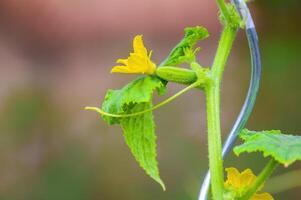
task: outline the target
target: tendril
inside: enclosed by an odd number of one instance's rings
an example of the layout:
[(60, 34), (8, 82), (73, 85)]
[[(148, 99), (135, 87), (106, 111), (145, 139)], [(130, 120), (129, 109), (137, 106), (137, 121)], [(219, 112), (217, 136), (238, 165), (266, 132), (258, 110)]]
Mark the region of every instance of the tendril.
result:
[(120, 118), (131, 117), (143, 114), (149, 112), (153, 111), (169, 103), (174, 100), (178, 97), (190, 90), (198, 86), (199, 86), (199, 82), (197, 81), (186, 87), (178, 92), (172, 96), (154, 106), (148, 109), (133, 113), (127, 114), (119, 114), (109, 113), (105, 111), (100, 108), (96, 107), (88, 107), (90, 106), (85, 107), (85, 110), (90, 110), (95, 111), (101, 115), (111, 117)]

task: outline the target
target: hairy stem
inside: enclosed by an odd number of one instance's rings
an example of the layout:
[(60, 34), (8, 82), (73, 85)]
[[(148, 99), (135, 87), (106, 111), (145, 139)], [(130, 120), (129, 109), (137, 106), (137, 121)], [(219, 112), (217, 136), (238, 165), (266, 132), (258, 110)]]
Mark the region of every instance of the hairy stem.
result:
[(229, 13), (228, 9), (224, 0), (217, 0), (217, 3), (222, 14), (226, 20), (226, 22), (230, 22), (231, 21), (231, 17)]
[(250, 187), (250, 188), (243, 197), (242, 197), (238, 200), (249, 200), (264, 183), (271, 175), (276, 168), (279, 164), (279, 163), (272, 158), (265, 167), (260, 174), (256, 179), (254, 183)]
[(215, 86), (211, 86), (206, 92), (207, 112), (208, 139), (209, 165), (211, 175), (212, 173), (211, 180), (211, 184), (213, 199), (216, 200), (222, 199), (223, 193), (223, 167), (221, 145), (221, 136), (220, 125), (219, 98), (219, 88)]
[(236, 35), (237, 30), (230, 27), (226, 26), (223, 31), (221, 37), (212, 68), (211, 74), (212, 82), (209, 83), (205, 90), (206, 92), (207, 114), (208, 132), (208, 139), (209, 165), (211, 176), (211, 186), (213, 198), (215, 200), (219, 200), (223, 199), (223, 181), (224, 177), (223, 172), (222, 149), (221, 135), (220, 122), (220, 85), (224, 68), (228, 58), (234, 40)]

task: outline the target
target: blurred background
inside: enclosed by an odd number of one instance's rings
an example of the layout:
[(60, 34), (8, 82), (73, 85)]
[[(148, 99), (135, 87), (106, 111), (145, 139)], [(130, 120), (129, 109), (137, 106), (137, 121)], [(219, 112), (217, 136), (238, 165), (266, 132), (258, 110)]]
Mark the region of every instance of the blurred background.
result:
[[(204, 95), (196, 91), (192, 91), (154, 113), (157, 124), (158, 146), (158, 157), (161, 175), (167, 186), (167, 191), (163, 192), (159, 185), (146, 176), (132, 157), (122, 138), (122, 132), (118, 126), (109, 127), (96, 113), (84, 111), (84, 106), (95, 106), (100, 105), (108, 88), (118, 89), (136, 76), (112, 74), (109, 73), (117, 58), (126, 57), (132, 48), (131, 41), (136, 34), (143, 34), (146, 46), (154, 51), (153, 59), (157, 64), (167, 55), (169, 51), (182, 37), (184, 27), (189, 26), (202, 25), (208, 28), (212, 37), (200, 43), (202, 50), (199, 55), (200, 62), (205, 66), (210, 66), (216, 49), (221, 28), (217, 18), (217, 8), (213, 0), (143, 0), (79, 0), (75, 1), (59, 0), (42, 1), (38, 0), (0, 0), (0, 7), (0, 200), (115, 200), (119, 199), (136, 200), (172, 199), (177, 200), (196, 200), (200, 184), (208, 165), (207, 157), (206, 124)], [(297, 0), (258, 0), (250, 3), (258, 30), (262, 54), (263, 68), (263, 76), (259, 95), (254, 112), (249, 121), (247, 127), (254, 130), (271, 129), (281, 129), (286, 133), (301, 134), (300, 120), (301, 116), (301, 97), (299, 80), (301, 72), (301, 39), (300, 14), (301, 2)], [(250, 71), (250, 59), (244, 31), (240, 31), (225, 72), (222, 94), (222, 131), (225, 138), (239, 112), (247, 91)], [(225, 167), (234, 166), (242, 170), (250, 166), (257, 174), (267, 161), (258, 154), (243, 155), (238, 158), (232, 154), (225, 161)], [(276, 199), (300, 199), (301, 193), (300, 188), (294, 188), (274, 195)], [(291, 170), (301, 169), (301, 163), (288, 168), (280, 167), (275, 174), (282, 174)], [(169, 84), (168, 96), (181, 89), (179, 85)], [(273, 188), (287, 184), (280, 180)], [(167, 97), (155, 98), (155, 103)]]

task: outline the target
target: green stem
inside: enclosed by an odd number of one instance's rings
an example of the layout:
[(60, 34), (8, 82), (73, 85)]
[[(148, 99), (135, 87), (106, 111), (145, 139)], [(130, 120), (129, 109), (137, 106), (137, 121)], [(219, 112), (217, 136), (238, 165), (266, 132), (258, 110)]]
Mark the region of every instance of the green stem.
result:
[(226, 22), (230, 22), (231, 21), (231, 17), (225, 2), (223, 1), (225, 0), (217, 0), (217, 3), (222, 14), (226, 20)]
[(209, 165), (211, 176), (211, 186), (213, 198), (215, 200), (219, 200), (223, 199), (223, 189), (224, 191), (223, 183), (224, 177), (223, 172), (222, 149), (221, 135), (220, 122), (220, 85), (224, 68), (231, 50), (233, 42), (235, 38), (237, 30), (230, 27), (226, 26), (223, 31), (221, 37), (212, 68), (211, 75), (212, 80), (205, 89), (206, 95), (207, 111), (208, 135), (208, 139)]
[(272, 158), (265, 167), (260, 174), (256, 179), (254, 183), (250, 187), (250, 188), (243, 197), (242, 197), (238, 200), (249, 200), (258, 190), (271, 175), (276, 168), (279, 164), (279, 163)]
[(224, 69), (224, 67), (226, 63), (232, 47), (234, 39), (235, 39), (237, 31), (237, 29), (235, 29), (229, 26), (225, 26), (223, 31), (221, 37), (218, 48), (216, 54), (213, 64), (212, 68), (212, 72), (213, 78), (217, 79), (218, 83), (220, 83)]
[(206, 92), (207, 113), (208, 139), (209, 166), (211, 175), (211, 184), (213, 199), (216, 200), (222, 199), (223, 193), (223, 172), (222, 151), (221, 136), (220, 123), (219, 100), (219, 94), (218, 87), (212, 86)]

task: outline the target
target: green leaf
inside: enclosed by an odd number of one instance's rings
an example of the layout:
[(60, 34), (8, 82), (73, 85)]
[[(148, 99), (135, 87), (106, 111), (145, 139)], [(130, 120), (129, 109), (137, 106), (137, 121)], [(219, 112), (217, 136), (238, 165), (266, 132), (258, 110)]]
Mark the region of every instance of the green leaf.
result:
[(197, 43), (197, 42), (206, 38), (209, 36), (208, 30), (206, 28), (199, 26), (195, 26), (197, 27), (189, 27), (185, 28), (185, 35), (183, 39), (176, 46), (171, 52), (167, 58), (166, 59), (166, 60), (161, 63), (160, 66), (175, 66), (184, 62), (191, 60), (191, 54), (192, 52), (196, 53), (197, 52), (193, 50), (193, 48)]
[[(160, 178), (156, 156), (156, 142), (155, 127), (152, 112), (147, 112), (143, 114), (130, 117), (118, 118), (103, 116), (104, 120), (111, 124), (120, 124), (122, 129), (125, 140), (133, 155), (140, 165), (146, 172), (149, 176), (159, 183), (163, 188), (165, 190), (164, 184)], [(165, 89), (165, 85), (159, 78), (152, 76), (146, 76), (138, 78), (119, 90), (109, 90), (102, 105), (102, 109), (107, 112), (117, 114), (125, 114), (134, 113), (148, 109), (152, 107), (152, 99), (153, 91), (158, 90), (159, 95), (164, 93)]]
[(281, 134), (281, 131), (277, 130), (263, 131), (251, 131), (244, 129), (240, 134), (240, 138), (245, 141), (243, 144), (234, 148), (234, 152), (237, 156), (244, 152), (248, 152), (249, 153), (258, 151), (263, 153), (264, 157), (271, 156), (278, 162), (287, 166), (298, 160), (301, 160), (301, 136), (297, 136), (291, 135)]
[[(165, 84), (161, 80), (156, 77), (152, 76), (144, 76), (136, 79), (131, 82), (125, 86), (121, 89), (117, 90), (108, 90), (107, 94), (105, 95), (105, 99), (102, 105), (102, 109), (108, 113), (119, 114), (123, 114), (133, 109), (136, 104), (143, 103), (151, 102), (152, 100), (153, 91), (156, 90), (158, 91), (159, 95), (164, 94), (165, 90)], [(115, 124), (119, 124), (122, 118), (117, 118), (113, 117), (103, 116), (104, 120), (110, 124), (110, 125)]]
[[(155, 128), (152, 112), (147, 112), (147, 113), (133, 117), (124, 118), (121, 122), (121, 126), (123, 130), (125, 140), (135, 158), (139, 163), (141, 167), (145, 170), (147, 174), (160, 184), (165, 191), (165, 186), (163, 182), (160, 178), (158, 167), (158, 164), (156, 158), (156, 135), (154, 134)], [(140, 103), (132, 109), (127, 113), (131, 113), (147, 109), (152, 107), (152, 103)]]

